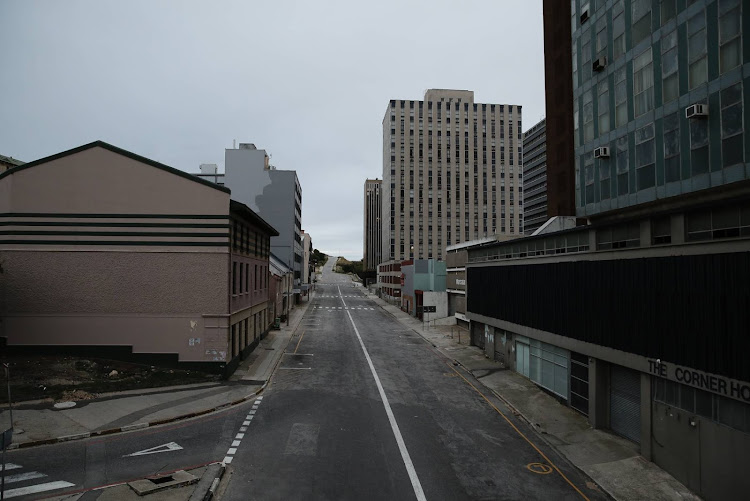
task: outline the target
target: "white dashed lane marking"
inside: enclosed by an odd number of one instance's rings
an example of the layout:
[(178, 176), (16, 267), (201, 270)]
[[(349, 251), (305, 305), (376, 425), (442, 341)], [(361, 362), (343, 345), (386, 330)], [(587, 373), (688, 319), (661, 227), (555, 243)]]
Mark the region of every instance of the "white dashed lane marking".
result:
[(229, 448), (223, 461), (226, 464), (230, 464), (237, 452), (245, 435), (247, 428), (250, 424), (264, 396), (258, 396), (254, 402), (251, 409), (248, 413), (232, 443), (230, 448)]

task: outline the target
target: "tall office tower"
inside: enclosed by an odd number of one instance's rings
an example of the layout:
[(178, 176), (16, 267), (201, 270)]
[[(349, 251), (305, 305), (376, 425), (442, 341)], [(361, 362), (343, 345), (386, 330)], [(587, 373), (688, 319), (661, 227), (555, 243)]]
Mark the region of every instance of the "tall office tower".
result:
[(367, 179), (364, 186), (364, 247), (363, 266), (366, 271), (375, 270), (377, 266), (381, 261), (381, 237), (382, 233), (381, 222), (381, 188), (382, 182), (378, 179), (373, 180)]
[(391, 100), (383, 120), (382, 260), (429, 259), (443, 259), (448, 245), (497, 234), (520, 235), (523, 230), (521, 153), (522, 149), (521, 106), (475, 103), (473, 91), (431, 89), (425, 92), (424, 101)]
[(257, 213), (278, 231), (279, 235), (271, 239), (271, 252), (289, 268), (294, 270), (294, 294), (300, 294), (301, 290), (303, 261), (303, 248), (301, 222), (301, 186), (295, 170), (278, 170), (269, 164), (269, 157), (265, 150), (259, 149), (252, 143), (240, 143), (238, 149), (225, 149), (225, 185), (232, 190), (232, 197), (245, 204)]
[(525, 234), (531, 234), (545, 223), (548, 219), (547, 210), (547, 183), (546, 120), (543, 119), (524, 133), (523, 142), (523, 186), (524, 230)]

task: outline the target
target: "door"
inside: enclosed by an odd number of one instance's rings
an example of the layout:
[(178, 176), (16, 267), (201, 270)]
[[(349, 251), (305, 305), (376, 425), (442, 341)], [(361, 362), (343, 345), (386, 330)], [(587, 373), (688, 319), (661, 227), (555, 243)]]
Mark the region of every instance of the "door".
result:
[(516, 342), (516, 371), (526, 377), (529, 377), (529, 345), (520, 342)]
[(640, 440), (640, 373), (620, 366), (612, 365), (610, 375), (610, 427), (614, 432), (639, 444)]

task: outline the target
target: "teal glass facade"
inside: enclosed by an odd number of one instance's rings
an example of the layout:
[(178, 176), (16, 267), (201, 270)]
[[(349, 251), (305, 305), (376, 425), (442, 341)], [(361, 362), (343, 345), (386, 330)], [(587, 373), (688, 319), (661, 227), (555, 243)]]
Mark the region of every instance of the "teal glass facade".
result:
[[(580, 217), (594, 217), (598, 214), (744, 180), (750, 179), (750, 136), (747, 131), (750, 120), (750, 7), (737, 0), (571, 0), (576, 214)], [(708, 105), (708, 116), (687, 119), (686, 108), (696, 104)], [(598, 159), (594, 152), (601, 147), (609, 147), (608, 155), (600, 149)]]

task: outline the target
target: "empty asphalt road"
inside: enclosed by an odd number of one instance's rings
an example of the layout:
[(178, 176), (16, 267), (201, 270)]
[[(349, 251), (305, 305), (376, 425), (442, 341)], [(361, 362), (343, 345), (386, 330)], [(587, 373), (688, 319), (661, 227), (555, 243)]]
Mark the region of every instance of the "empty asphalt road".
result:
[(346, 276), (332, 273), (330, 259), (310, 304), (260, 402), (248, 411), (222, 499), (233, 501), (252, 499), (288, 500), (297, 499), (343, 499), (372, 500), (551, 499), (557, 500), (608, 499), (582, 473), (570, 466), (539, 437), (469, 375), (371, 301)]

